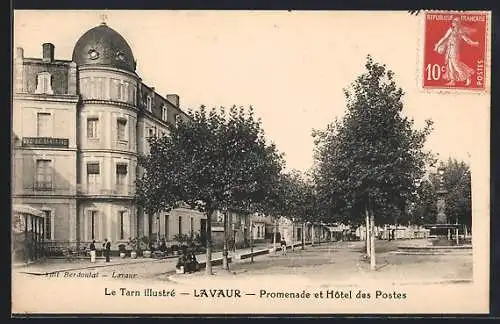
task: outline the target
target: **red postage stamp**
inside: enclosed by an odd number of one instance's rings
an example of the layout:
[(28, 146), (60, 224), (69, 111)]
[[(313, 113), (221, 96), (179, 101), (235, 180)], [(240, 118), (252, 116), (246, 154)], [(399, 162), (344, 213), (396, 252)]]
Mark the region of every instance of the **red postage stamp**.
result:
[(452, 89), (475, 90), (486, 90), (486, 70), (487, 50), (488, 14), (480, 12), (425, 12), (423, 60), (422, 71), (422, 85), (424, 89)]

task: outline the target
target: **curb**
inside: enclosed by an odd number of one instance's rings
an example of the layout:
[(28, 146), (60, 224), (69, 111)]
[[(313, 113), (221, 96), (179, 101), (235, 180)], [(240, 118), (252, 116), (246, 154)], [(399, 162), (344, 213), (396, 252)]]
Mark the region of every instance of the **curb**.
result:
[[(459, 278), (455, 279), (440, 279), (424, 281), (409, 281), (405, 282), (389, 281), (386, 282), (382, 280), (370, 280), (364, 284), (359, 282), (365, 281), (361, 279), (356, 282), (348, 283), (350, 282), (324, 282), (318, 281), (318, 284), (330, 286), (341, 287), (356, 287), (365, 286), (371, 282), (375, 282), (378, 284), (389, 284), (397, 286), (425, 285), (453, 284), (468, 284), (473, 283), (473, 279)], [(188, 284), (192, 283), (191, 278), (179, 279), (179, 276), (176, 274), (172, 274), (167, 277), (168, 280), (177, 284)], [(200, 279), (213, 278), (217, 278), (217, 274), (210, 277), (204, 275), (200, 277)], [(220, 278), (219, 280), (224, 280), (224, 278)]]
[(388, 252), (395, 255), (446, 255), (451, 255), (449, 256), (456, 255), (471, 255), (474, 253), (471, 251), (462, 251), (458, 250), (460, 251), (446, 251), (426, 252), (406, 251), (394, 251)]

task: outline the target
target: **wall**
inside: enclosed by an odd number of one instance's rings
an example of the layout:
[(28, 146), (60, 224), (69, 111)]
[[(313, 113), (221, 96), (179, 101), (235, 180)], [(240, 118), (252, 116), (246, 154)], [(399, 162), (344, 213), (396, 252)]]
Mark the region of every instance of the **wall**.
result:
[[(135, 236), (134, 233), (136, 226), (136, 209), (132, 202), (124, 200), (120, 201), (117, 200), (113, 201), (86, 200), (79, 203), (78, 220), (79, 236), (81, 241), (84, 245), (88, 245), (92, 241), (90, 229), (91, 228), (89, 215), (90, 211), (98, 211), (96, 223), (95, 241), (102, 244), (105, 238), (110, 239), (112, 243), (112, 249), (116, 249), (119, 244), (126, 244), (130, 238)], [(119, 236), (121, 231), (121, 226), (119, 220), (120, 211), (125, 211), (124, 228), (124, 236), (122, 240)]]
[(24, 198), (13, 198), (13, 204), (25, 204), (40, 210), (42, 211), (47, 210), (51, 212), (52, 219), (51, 220), (51, 230), (52, 234), (50, 239), (46, 237), (45, 240), (73, 241), (76, 240), (76, 199), (72, 198), (38, 197), (28, 197)]

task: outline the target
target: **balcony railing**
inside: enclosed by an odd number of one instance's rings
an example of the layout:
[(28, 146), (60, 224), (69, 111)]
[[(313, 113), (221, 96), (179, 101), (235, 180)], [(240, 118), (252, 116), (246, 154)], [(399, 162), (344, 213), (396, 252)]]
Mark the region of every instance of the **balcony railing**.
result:
[(79, 195), (98, 196), (131, 196), (135, 195), (135, 185), (115, 185), (115, 187), (111, 189), (104, 189), (104, 188), (88, 186), (80, 184), (81, 185), (77, 185), (77, 192)]

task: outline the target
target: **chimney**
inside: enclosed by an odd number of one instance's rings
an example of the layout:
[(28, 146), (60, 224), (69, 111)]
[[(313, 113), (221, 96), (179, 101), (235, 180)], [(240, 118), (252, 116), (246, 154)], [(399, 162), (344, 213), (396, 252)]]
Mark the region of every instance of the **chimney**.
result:
[(53, 62), (54, 60), (54, 45), (50, 43), (45, 43), (42, 45), (43, 51), (43, 62)]
[(22, 47), (17, 47), (16, 50), (16, 58), (19, 59), (23, 59), (24, 57), (24, 51)]
[(166, 99), (176, 107), (179, 108), (179, 96), (176, 94), (167, 94), (166, 97)]

